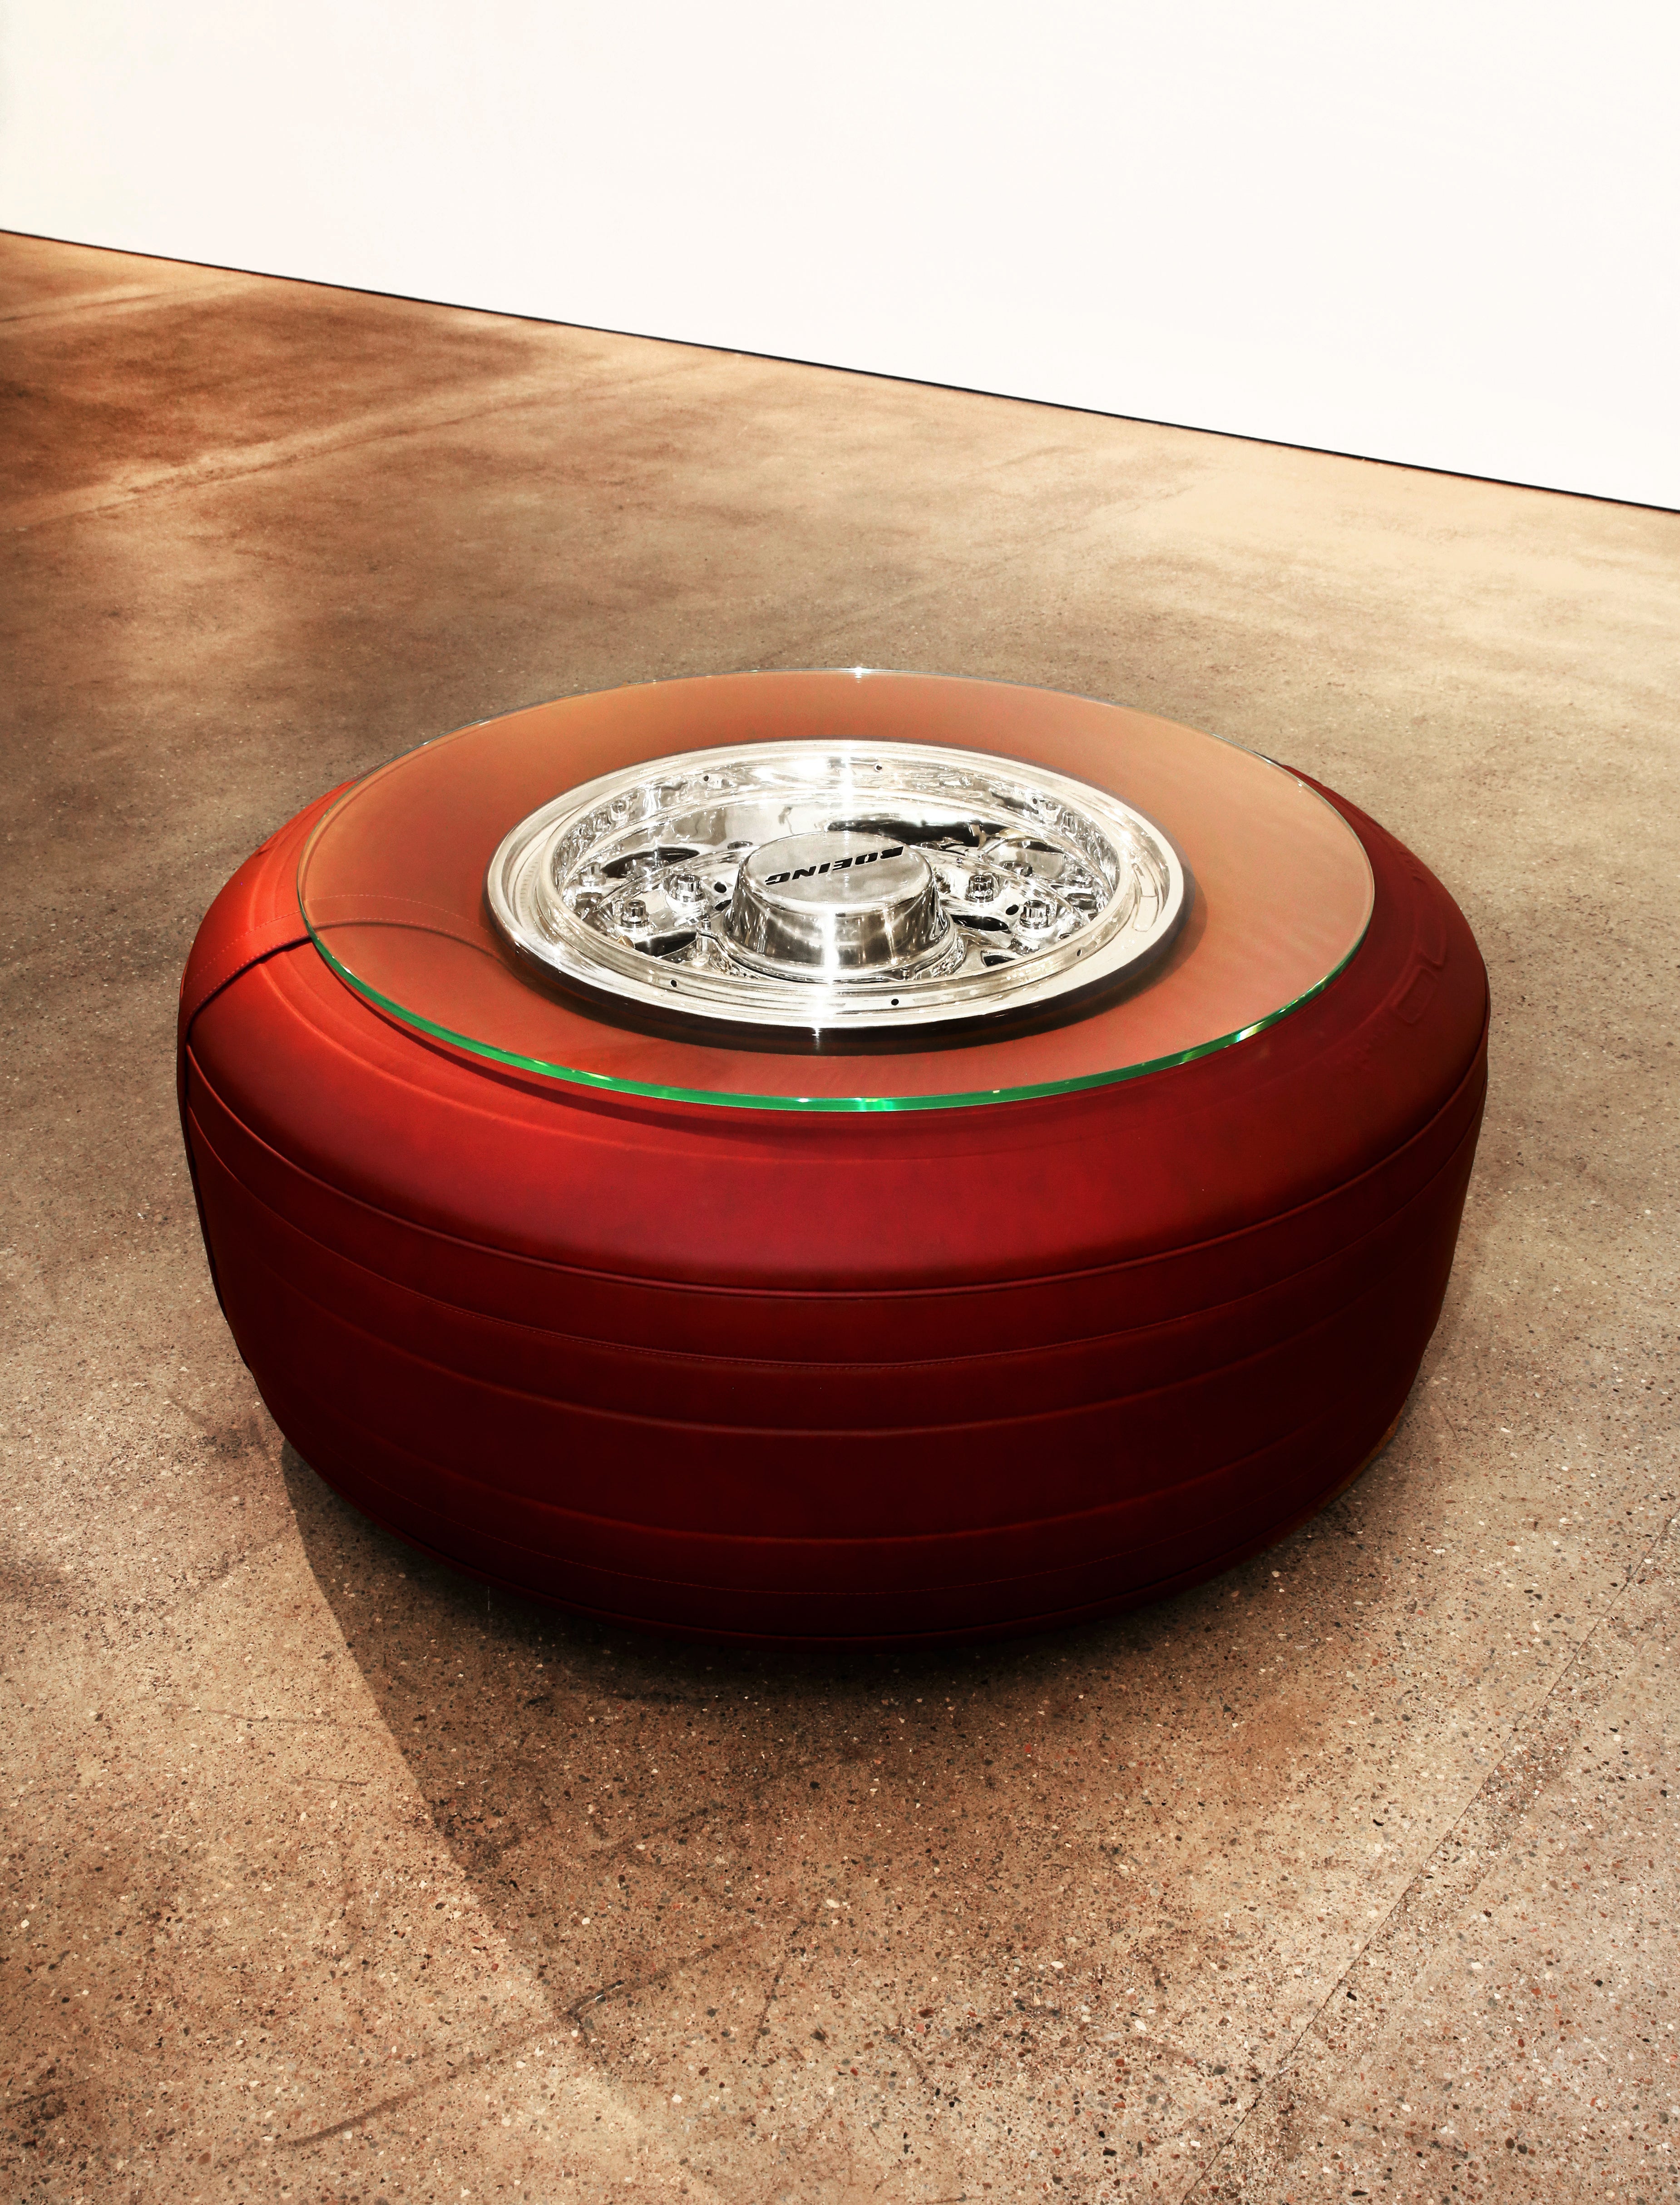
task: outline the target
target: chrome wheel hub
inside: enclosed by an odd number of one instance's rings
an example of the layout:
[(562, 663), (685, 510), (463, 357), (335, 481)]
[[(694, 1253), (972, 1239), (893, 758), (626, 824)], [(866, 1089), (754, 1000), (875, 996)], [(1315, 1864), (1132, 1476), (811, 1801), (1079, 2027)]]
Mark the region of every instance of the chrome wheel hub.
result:
[(1109, 793), (1032, 765), (943, 746), (836, 740), (739, 746), (661, 759), (589, 782), (543, 806), (508, 835), (490, 866), (486, 890), (496, 922), (514, 948), (571, 984), (619, 1001), (704, 1022), (783, 1029), (793, 1034), (970, 1024), (1099, 989), (1136, 970), (1165, 948), (1185, 911), (1190, 889), (1183, 864), (1158, 827)]

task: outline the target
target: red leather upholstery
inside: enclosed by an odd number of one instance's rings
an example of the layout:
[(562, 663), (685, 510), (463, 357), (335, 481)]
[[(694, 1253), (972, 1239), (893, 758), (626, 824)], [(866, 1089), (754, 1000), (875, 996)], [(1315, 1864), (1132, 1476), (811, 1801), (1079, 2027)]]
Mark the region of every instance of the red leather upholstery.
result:
[(1375, 914), (1363, 946), (1325, 992), (1264, 1032), (1198, 1061), (1100, 1090), (988, 1108), (833, 1117), (625, 1100), (466, 1060), (382, 1016), (331, 973), (298, 921), (295, 863), (321, 799), (241, 867), (205, 918), (183, 983), (182, 1115), (212, 1266), (229, 1325), (271, 1412), (307, 1462), (355, 1506), (415, 1543), (496, 1582), (617, 1619), (721, 1635), (834, 1642), (998, 1631), (1102, 1611), (1194, 1581), (1281, 1537), (1358, 1472), (1397, 1419), (1441, 1309), (1486, 1085), (1487, 978), (1469, 929), (1439, 883), (1382, 829), (1333, 796), (1366, 844), (1376, 877)]

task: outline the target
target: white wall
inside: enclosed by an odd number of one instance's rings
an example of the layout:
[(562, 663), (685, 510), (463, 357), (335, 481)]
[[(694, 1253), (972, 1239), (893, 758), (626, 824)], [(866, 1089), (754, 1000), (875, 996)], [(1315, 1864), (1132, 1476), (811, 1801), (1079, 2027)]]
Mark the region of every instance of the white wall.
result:
[(0, 9), (0, 226), (145, 252), (845, 366), (1651, 503), (1680, 505), (1675, 247), (1680, 197), (1680, 9), (1663, 0), (13, 0)]

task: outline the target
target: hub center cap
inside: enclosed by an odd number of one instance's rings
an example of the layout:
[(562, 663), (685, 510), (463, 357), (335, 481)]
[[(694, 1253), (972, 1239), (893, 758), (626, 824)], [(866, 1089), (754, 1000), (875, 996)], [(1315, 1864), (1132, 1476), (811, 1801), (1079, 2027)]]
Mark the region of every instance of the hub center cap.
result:
[(917, 850), (881, 836), (845, 830), (784, 837), (758, 846), (741, 865), (722, 929), (735, 956), (752, 969), (798, 979), (828, 978), (870, 972), (910, 977), (940, 961), (954, 942), (930, 865)]

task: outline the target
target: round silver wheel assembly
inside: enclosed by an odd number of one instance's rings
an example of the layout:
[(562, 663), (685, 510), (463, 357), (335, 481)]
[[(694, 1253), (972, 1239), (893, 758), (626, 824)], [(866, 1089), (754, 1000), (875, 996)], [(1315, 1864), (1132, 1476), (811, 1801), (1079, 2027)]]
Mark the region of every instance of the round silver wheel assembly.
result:
[(1132, 977), (1168, 946), (1190, 901), (1185, 865), (1160, 827), (1107, 791), (1042, 768), (941, 746), (834, 740), (749, 744), (668, 757), (600, 777), (556, 798), (520, 822), (497, 848), (486, 879), (490, 908), (504, 937), (522, 955), (589, 995), (698, 1021), (811, 1033), (960, 1025), (1051, 1005)]

